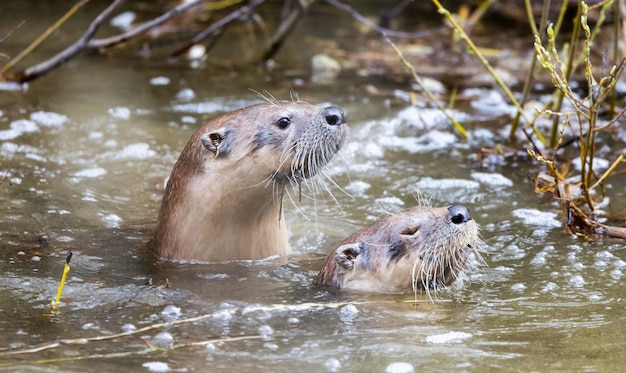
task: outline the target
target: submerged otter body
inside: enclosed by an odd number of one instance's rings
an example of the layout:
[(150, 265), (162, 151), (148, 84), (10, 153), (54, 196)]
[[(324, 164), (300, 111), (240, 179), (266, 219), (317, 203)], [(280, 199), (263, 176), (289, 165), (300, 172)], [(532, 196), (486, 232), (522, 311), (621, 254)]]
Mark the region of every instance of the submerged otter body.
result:
[(289, 252), (285, 222), (281, 217), (282, 197), (288, 184), (299, 187), (301, 182), (313, 176), (325, 166), (344, 143), (347, 132), (343, 111), (337, 107), (320, 108), (304, 102), (278, 101), (243, 108), (223, 115), (206, 123), (193, 134), (180, 155), (171, 173), (163, 196), (155, 234), (149, 246), (159, 256), (174, 259), (190, 259), (203, 261), (250, 260), (260, 259), (275, 255), (283, 255)]
[(482, 243), (478, 235), (478, 226), (472, 219), (467, 208), (461, 204), (448, 207), (437, 208), (420, 206), (387, 216), (356, 232), (341, 243), (326, 259), (317, 279), (318, 284), (359, 290), (385, 292), (432, 291), (451, 284), (459, 275), (468, 262), (469, 254), (481, 249)]

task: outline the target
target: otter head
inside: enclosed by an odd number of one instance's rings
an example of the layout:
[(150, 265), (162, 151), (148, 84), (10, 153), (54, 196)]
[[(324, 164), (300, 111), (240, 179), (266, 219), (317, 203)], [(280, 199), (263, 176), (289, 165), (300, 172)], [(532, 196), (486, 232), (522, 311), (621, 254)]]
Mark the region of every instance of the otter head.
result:
[(461, 205), (455, 205), (445, 208), (417, 207), (388, 216), (355, 233), (344, 241), (327, 259), (318, 277), (317, 283), (361, 290), (387, 292), (426, 291), (435, 291), (450, 284), (457, 279), (467, 263), (470, 253), (480, 250), (482, 243), (478, 236), (478, 227), (471, 217), (467, 208)]
[(238, 259), (259, 259), (288, 252), (285, 223), (280, 221), (282, 195), (287, 185), (299, 186), (301, 182), (315, 175), (325, 166), (344, 143), (347, 132), (343, 110), (337, 107), (320, 108), (304, 102), (277, 101), (243, 108), (209, 121), (193, 134), (172, 170), (164, 195), (152, 246), (159, 255), (171, 258), (216, 261)]

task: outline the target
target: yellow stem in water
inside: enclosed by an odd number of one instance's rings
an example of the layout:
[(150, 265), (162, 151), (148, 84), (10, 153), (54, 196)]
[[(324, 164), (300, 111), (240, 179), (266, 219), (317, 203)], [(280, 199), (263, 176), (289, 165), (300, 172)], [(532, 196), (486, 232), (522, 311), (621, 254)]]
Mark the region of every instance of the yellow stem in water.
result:
[(56, 296), (55, 300), (52, 302), (51, 307), (53, 311), (59, 310), (58, 309), (61, 296), (63, 290), (67, 275), (70, 269), (69, 263), (71, 259), (72, 255), (72, 252), (70, 251), (67, 256), (62, 277)]

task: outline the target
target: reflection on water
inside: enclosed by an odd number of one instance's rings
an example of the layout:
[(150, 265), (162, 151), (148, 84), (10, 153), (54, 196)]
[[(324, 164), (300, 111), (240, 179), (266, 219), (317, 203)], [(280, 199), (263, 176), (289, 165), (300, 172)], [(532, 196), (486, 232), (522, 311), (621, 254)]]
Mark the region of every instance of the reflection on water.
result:
[[(10, 173), (0, 189), (0, 347), (27, 348), (67, 338), (63, 344), (19, 355), (0, 356), (0, 369), (7, 371), (195, 371), (396, 371), (575, 370), (602, 371), (623, 365), (624, 283), (625, 260), (622, 241), (587, 242), (564, 235), (557, 206), (539, 202), (529, 178), (538, 170), (524, 157), (479, 162), (475, 155), (479, 147), (499, 141), (499, 128), (506, 124), (510, 108), (499, 102), (497, 92), (466, 92), (476, 103), (457, 113), (466, 120), (475, 143), (462, 142), (433, 111), (412, 108), (400, 100), (387, 101), (354, 94), (348, 81), (338, 83), (332, 92), (324, 87), (304, 86), (298, 93), (307, 102), (336, 104), (345, 108), (351, 129), (350, 141), (328, 170), (338, 187), (331, 187), (333, 196), (306, 191), (302, 203), (293, 195), (284, 205), (294, 255), (257, 262), (210, 264), (160, 262), (143, 250), (154, 226), (163, 181), (192, 131), (203, 121), (223, 111), (260, 101), (248, 88), (267, 89), (278, 98), (289, 98), (289, 82), (260, 83), (264, 76), (213, 77), (206, 72), (152, 67), (148, 69), (96, 64), (84, 58), (77, 63), (81, 68), (61, 71), (32, 85), (28, 93), (0, 93), (0, 171)], [(346, 235), (386, 213), (416, 205), (418, 198), (418, 190), (435, 205), (465, 203), (482, 227), (482, 235), (488, 245), (487, 265), (468, 275), (469, 281), (442, 293), (432, 302), (424, 295), (367, 294), (316, 287), (312, 283), (326, 253)], [(49, 315), (49, 305), (55, 294), (67, 250), (75, 253), (58, 315)], [(624, 210), (625, 178), (621, 174), (608, 185), (614, 199), (607, 209), (614, 214)], [(109, 338), (124, 331), (132, 334)]]

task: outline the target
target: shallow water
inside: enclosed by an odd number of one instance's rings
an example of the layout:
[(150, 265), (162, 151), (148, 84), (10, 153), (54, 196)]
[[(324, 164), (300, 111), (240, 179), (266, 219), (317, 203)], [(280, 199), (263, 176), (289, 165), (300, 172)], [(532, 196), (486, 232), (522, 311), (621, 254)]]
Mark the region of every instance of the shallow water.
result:
[[(411, 107), (402, 97), (407, 87), (398, 85), (395, 97), (372, 96), (354, 89), (354, 81), (344, 78), (330, 86), (310, 84), (306, 75), (253, 72), (227, 72), (214, 67), (194, 71), (183, 62), (174, 65), (86, 56), (30, 85), (27, 92), (0, 92), (0, 171), (9, 173), (0, 191), (0, 348), (43, 347), (38, 351), (0, 357), (0, 370), (15, 371), (299, 371), (605, 371), (623, 367), (624, 332), (626, 256), (623, 241), (605, 239), (591, 243), (565, 234), (559, 208), (534, 194), (532, 178), (540, 168), (523, 156), (477, 158), (480, 147), (500, 142), (507, 126), (510, 111), (497, 92), (482, 89), (460, 93), (471, 102), (454, 114), (467, 122), (473, 141), (462, 140), (435, 110)], [(293, 254), (285, 258), (218, 264), (174, 263), (155, 260), (143, 250), (154, 226), (164, 180), (193, 129), (218, 113), (262, 101), (250, 88), (288, 100), (292, 86), (302, 100), (344, 107), (351, 130), (349, 142), (327, 170), (337, 186), (328, 183), (330, 192), (305, 189), (301, 203), (292, 192), (284, 207)], [(465, 204), (480, 225), (487, 248), (484, 266), (467, 275), (467, 281), (438, 294), (432, 301), (425, 294), (387, 295), (328, 290), (311, 284), (325, 256), (342, 238), (380, 216), (416, 204), (420, 192), (434, 205)], [(623, 174), (610, 180), (608, 213), (618, 215), (625, 209), (626, 179)], [(74, 253), (59, 313), (51, 315), (48, 308), (57, 288), (68, 249)], [(104, 340), (85, 340), (134, 330), (138, 332)], [(608, 144), (622, 150), (626, 139), (617, 137)], [(4, 45), (12, 55), (17, 42)], [(49, 344), (63, 338), (62, 345)]]

